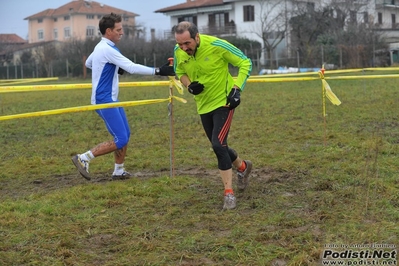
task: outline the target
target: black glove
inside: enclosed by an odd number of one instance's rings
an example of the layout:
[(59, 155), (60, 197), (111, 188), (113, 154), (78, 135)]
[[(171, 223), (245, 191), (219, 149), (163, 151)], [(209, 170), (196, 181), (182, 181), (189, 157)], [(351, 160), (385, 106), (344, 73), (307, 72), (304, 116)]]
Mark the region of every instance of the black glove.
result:
[(155, 75), (166, 76), (175, 76), (174, 67), (169, 65), (171, 64), (169, 62), (158, 68), (156, 68), (155, 71)]
[(200, 94), (204, 89), (204, 85), (198, 82), (198, 81), (194, 81), (190, 83), (188, 87), (188, 90), (191, 94), (196, 95)]
[(125, 71), (121, 68), (118, 69), (118, 74), (121, 75), (123, 75)]
[(227, 104), (228, 104), (230, 109), (233, 109), (237, 107), (240, 103), (240, 90), (235, 88), (233, 88), (230, 92), (227, 98)]

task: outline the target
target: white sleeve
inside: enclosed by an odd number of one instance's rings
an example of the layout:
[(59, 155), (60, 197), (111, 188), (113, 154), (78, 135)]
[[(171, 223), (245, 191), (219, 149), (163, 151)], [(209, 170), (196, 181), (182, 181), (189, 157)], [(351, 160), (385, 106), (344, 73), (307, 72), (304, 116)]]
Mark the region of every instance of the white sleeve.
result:
[(90, 54), (88, 58), (87, 58), (85, 63), (86, 67), (92, 69), (92, 54)]
[(108, 60), (120, 68), (131, 74), (151, 75), (155, 75), (155, 68), (133, 63), (133, 62), (124, 56), (118, 51), (112, 48), (113, 52), (109, 54), (111, 58), (108, 58)]

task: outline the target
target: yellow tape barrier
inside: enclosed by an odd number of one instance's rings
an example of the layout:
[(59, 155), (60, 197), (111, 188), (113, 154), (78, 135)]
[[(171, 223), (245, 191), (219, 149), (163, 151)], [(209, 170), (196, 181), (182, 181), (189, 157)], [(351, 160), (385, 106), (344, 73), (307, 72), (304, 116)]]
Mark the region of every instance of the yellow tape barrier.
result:
[(4, 79), (0, 80), (0, 86), (8, 85), (13, 84), (29, 83), (34, 82), (52, 81), (54, 81), (58, 80), (58, 77), (53, 77), (55, 78), (38, 78), (20, 79)]
[(181, 102), (186, 103), (187, 101), (182, 98), (174, 96), (164, 99), (152, 99), (148, 100), (130, 101), (113, 103), (105, 104), (91, 105), (75, 107), (66, 108), (50, 110), (19, 114), (3, 116), (0, 116), (0, 120), (8, 120), (20, 118), (36, 117), (41, 116), (53, 115), (67, 113), (87, 111), (99, 109), (119, 107), (123, 107), (134, 106), (149, 104), (159, 103), (169, 101), (173, 98)]
[[(364, 79), (387, 78), (399, 78), (399, 74), (375, 75), (344, 76), (328, 77), (321, 76), (311, 77), (299, 77), (297, 76), (310, 75), (319, 75), (319, 72), (305, 72), (303, 73), (275, 74), (256, 76), (252, 76), (246, 81), (250, 83), (259, 82), (290, 82), (301, 81), (318, 80), (322, 79), (323, 88), (329, 87), (325, 80), (330, 79), (334, 80), (341, 79)], [(5, 120), (21, 118), (50, 115), (74, 112), (78, 112), (85, 111), (123, 106), (132, 106), (156, 103), (170, 101), (174, 98), (179, 101), (184, 103), (188, 102), (184, 99), (175, 96), (171, 96), (166, 99), (159, 99), (135, 101), (96, 105), (83, 106), (27, 113), (4, 116), (0, 116), (0, 121)], [(0, 86), (0, 93), (39, 91), (77, 89), (87, 89), (92, 87), (91, 83), (82, 83), (80, 84), (69, 84), (47, 85), (8, 86)], [(184, 89), (180, 82), (169, 76), (169, 81), (150, 81), (128, 82), (120, 82), (118, 87), (158, 86), (174, 86), (180, 94), (183, 94)], [(399, 70), (399, 68), (366, 68), (364, 69), (336, 70), (329, 70), (328, 72), (332, 74), (370, 71), (390, 71)], [(34, 79), (38, 81), (40, 79)]]
[[(390, 67), (388, 68), (371, 68), (355, 69), (335, 70), (327, 70), (329, 74), (353, 73), (357, 72), (376, 71), (399, 71), (399, 67)], [(257, 79), (268, 78), (280, 77), (301, 76), (305, 76), (314, 75), (318, 76), (318, 72), (316, 71), (312, 71), (314, 72), (301, 72), (295, 73), (275, 74), (260, 75), (254, 76), (250, 76), (249, 79)], [(355, 77), (361, 78), (364, 76), (357, 76)]]
[[(0, 86), (0, 93), (17, 92), (38, 91), (57, 90), (64, 89), (62, 90), (73, 89), (87, 89), (92, 87), (91, 83), (80, 83), (76, 84), (68, 84), (46, 85), (34, 85), (12, 86)], [(119, 87), (129, 87), (150, 86), (168, 86), (170, 81), (140, 81), (138, 82), (120, 82)]]
[[(173, 98), (184, 103), (188, 102), (184, 99), (176, 96), (171, 95), (166, 99), (157, 99), (133, 101), (121, 102), (105, 104), (92, 105), (59, 109), (50, 110), (4, 116), (0, 116), (0, 120), (8, 120), (12, 119), (32, 117), (52, 115), (66, 113), (86, 111), (100, 109), (118, 107), (123, 107), (157, 103), (168, 101), (171, 103)], [(0, 93), (8, 92), (37, 91), (49, 90), (72, 89), (91, 88), (91, 83), (83, 84), (70, 84), (48, 85), (26, 86), (10, 86), (0, 87)], [(168, 85), (176, 88), (179, 93), (183, 95), (183, 85), (177, 80), (169, 76), (169, 81), (160, 81), (138, 82), (120, 82), (118, 87), (145, 86), (155, 86)]]
[[(87, 89), (91, 88), (91, 83), (83, 83), (79, 84), (68, 84), (46, 85), (35, 85), (13, 86), (0, 86), (0, 93), (21, 92), (46, 91), (57, 90), (62, 90)], [(283, 74), (285, 78), (279, 78), (280, 75), (276, 75), (272, 74), (267, 78), (256, 76), (247, 80), (247, 83), (253, 83), (266, 82), (270, 83), (277, 82), (290, 82), (303, 81), (320, 80), (320, 77), (286, 77), (286, 76), (291, 74)], [(179, 92), (182, 95), (183, 89), (180, 83), (175, 81), (169, 80), (171, 81), (153, 81), (131, 82), (120, 82), (119, 87), (124, 88), (124, 87), (167, 86), (172, 82)], [(399, 74), (387, 74), (385, 75), (372, 75), (350, 76), (345, 76), (325, 77), (326, 80), (334, 80), (367, 79), (390, 78), (399, 78)], [(318, 74), (318, 72), (312, 72), (310, 73), (305, 73), (308, 75)], [(176, 86), (176, 83), (179, 84), (179, 87)]]

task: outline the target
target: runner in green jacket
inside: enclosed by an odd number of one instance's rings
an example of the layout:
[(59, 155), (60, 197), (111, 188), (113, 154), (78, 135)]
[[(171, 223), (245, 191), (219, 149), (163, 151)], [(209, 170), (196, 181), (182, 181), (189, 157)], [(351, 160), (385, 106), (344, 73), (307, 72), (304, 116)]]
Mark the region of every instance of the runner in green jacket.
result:
[[(252, 163), (248, 160), (242, 160), (233, 149), (228, 146), (227, 139), (235, 108), (240, 104), (240, 95), (252, 70), (251, 60), (242, 53), (238, 48), (226, 41), (216, 37), (200, 34), (196, 25), (190, 22), (184, 21), (173, 27), (177, 44), (174, 51), (174, 63), (175, 73), (182, 83), (194, 97), (197, 105), (197, 111), (200, 116), (203, 127), (215, 153), (218, 161), (218, 166), (224, 186), (224, 204), (223, 209), (232, 209), (236, 207), (236, 199), (234, 195), (232, 184), (232, 165), (237, 169), (237, 182), (238, 189), (243, 191), (248, 186)], [(229, 64), (239, 68), (238, 76), (234, 80), (229, 71)]]

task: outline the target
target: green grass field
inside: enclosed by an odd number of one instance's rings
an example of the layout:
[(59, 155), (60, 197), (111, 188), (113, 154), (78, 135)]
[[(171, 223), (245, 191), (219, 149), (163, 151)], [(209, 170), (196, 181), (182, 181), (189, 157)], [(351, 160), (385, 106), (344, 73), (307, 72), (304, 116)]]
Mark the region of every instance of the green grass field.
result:
[[(337, 251), (344, 251), (340, 245), (357, 245), (386, 244), (384, 251), (397, 251), (399, 242), (399, 130), (398, 79), (328, 80), (332, 89), (342, 102), (339, 107), (326, 102), (327, 116), (324, 124), (321, 81), (269, 83), (248, 83), (242, 95), (242, 104), (237, 108), (229, 137), (229, 145), (237, 150), (240, 156), (253, 162), (254, 168), (250, 185), (244, 193), (236, 191), (237, 209), (223, 212), (223, 187), (217, 169), (216, 159), (202, 129), (192, 97), (187, 92), (182, 97), (188, 100), (186, 104), (174, 102), (174, 177), (170, 178), (170, 126), (167, 103), (154, 104), (125, 108), (133, 130), (125, 165), (136, 177), (122, 181), (111, 181), (113, 154), (95, 158), (89, 166), (94, 179), (88, 182), (78, 174), (70, 159), (75, 154), (84, 152), (100, 142), (110, 139), (101, 119), (93, 111), (0, 121), (0, 265), (255, 265), (321, 265), (321, 255), (332, 246)], [(0, 93), (0, 116), (85, 105), (89, 105), (91, 91), (87, 89), (65, 91)], [(168, 98), (168, 87), (121, 88), (120, 101)], [(396, 263), (396, 255), (390, 262)], [(344, 260), (354, 263), (358, 260)]]

